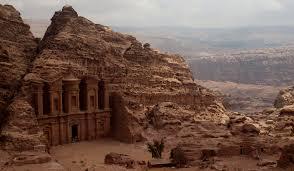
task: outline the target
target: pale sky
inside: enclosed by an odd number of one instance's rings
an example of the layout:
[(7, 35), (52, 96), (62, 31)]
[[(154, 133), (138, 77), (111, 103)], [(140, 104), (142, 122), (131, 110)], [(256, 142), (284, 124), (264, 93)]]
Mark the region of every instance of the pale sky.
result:
[(276, 26), (285, 25), (294, 26), (294, 0), (0, 0), (0, 4), (12, 4), (22, 13), (22, 17), (26, 19), (50, 19), (56, 10), (60, 10), (64, 4), (72, 5), (79, 14), (97, 23), (114, 26), (136, 26), (140, 27), (151, 26), (176, 26), (199, 27), (226, 27), (259, 26)]

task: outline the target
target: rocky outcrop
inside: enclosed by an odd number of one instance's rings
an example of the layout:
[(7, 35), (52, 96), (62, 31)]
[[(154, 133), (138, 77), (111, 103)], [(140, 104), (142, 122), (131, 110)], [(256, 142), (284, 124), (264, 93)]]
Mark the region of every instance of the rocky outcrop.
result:
[(123, 154), (114, 153), (110, 153), (105, 156), (104, 163), (110, 165), (118, 165), (123, 166), (127, 168), (131, 169), (135, 168), (135, 164), (136, 164), (135, 160), (130, 158), (130, 156)]
[(291, 87), (280, 91), (274, 103), (274, 106), (277, 108), (281, 108), (288, 105), (293, 105), (294, 103), (294, 87)]
[(293, 116), (294, 116), (294, 105), (291, 105), (283, 107), (280, 111), (280, 116), (286, 115)]
[(28, 25), (24, 23), (20, 16), (20, 13), (13, 7), (9, 5), (0, 5), (0, 67), (0, 77), (1, 81), (0, 86), (0, 131), (3, 127), (2, 136), (6, 136), (6, 148), (15, 150), (32, 148), (31, 144), (34, 144), (36, 139), (30, 136), (37, 136), (39, 129), (36, 127), (37, 123), (34, 114), (33, 109), (27, 101), (28, 100), (19, 98), (22, 93), (21, 91), (22, 79), (30, 68), (31, 64), (35, 57), (36, 53), (37, 44), (32, 34)]
[(28, 69), (31, 62), (34, 58), (37, 45), (32, 34), (28, 25), (23, 23), (23, 21), (20, 16), (20, 14), (13, 6), (0, 4), (0, 62), (0, 81), (1, 79), (0, 88), (0, 127), (2, 126), (1, 122), (4, 121), (4, 117), (7, 115), (7, 111), (4, 110), (9, 104), (15, 95), (17, 94), (21, 84), (21, 79), (26, 73)]
[(277, 163), (279, 167), (286, 168), (286, 167), (293, 168), (294, 164), (294, 144), (290, 144), (288, 145), (287, 145), (283, 147), (281, 155)]
[[(94, 75), (107, 81), (110, 83), (109, 87), (112, 94), (110, 98), (112, 110), (112, 131), (114, 136), (123, 141), (131, 142), (140, 141), (142, 137), (143, 128), (147, 121), (145, 113), (151, 108), (162, 102), (171, 102), (191, 113), (189, 117), (194, 117), (202, 119), (209, 118), (217, 122), (221, 122), (221, 118), (225, 117), (225, 109), (212, 92), (194, 83), (191, 72), (182, 57), (175, 55), (168, 55), (160, 53), (154, 50), (147, 44), (143, 45), (132, 36), (122, 34), (111, 31), (108, 27), (93, 23), (77, 14), (72, 7), (66, 6), (60, 11), (56, 12), (51, 20), (52, 22), (45, 34), (38, 48), (39, 53), (36, 60), (34, 61), (31, 73), (45, 80), (49, 81), (60, 75), (64, 75), (70, 69), (76, 77), (81, 77), (84, 75)], [(220, 116), (210, 118), (211, 112)], [(219, 118), (215, 120), (212, 118)]]
[(29, 164), (39, 164), (46, 163), (50, 161), (51, 161), (51, 156), (48, 154), (32, 152), (25, 152), (21, 153), (14, 155), (12, 160), (12, 164), (19, 166)]

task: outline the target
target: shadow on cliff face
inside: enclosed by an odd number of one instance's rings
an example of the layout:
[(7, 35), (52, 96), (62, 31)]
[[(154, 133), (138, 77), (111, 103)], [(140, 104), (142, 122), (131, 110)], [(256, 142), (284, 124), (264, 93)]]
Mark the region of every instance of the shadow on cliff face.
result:
[(11, 90), (9, 95), (4, 97), (3, 100), (7, 103), (1, 103), (0, 108), (0, 137), (2, 132), (2, 131), (4, 127), (8, 121), (10, 113), (8, 109), (10, 105), (13, 101), (15, 96), (16, 96), (19, 91), (21, 87), (21, 81), (16, 81), (14, 85), (9, 88)]
[(124, 142), (131, 143), (142, 141), (142, 135), (141, 137), (142, 128), (136, 120), (135, 116), (133, 116), (131, 112), (128, 108), (128, 102), (124, 96), (122, 94), (118, 93), (112, 93), (110, 99), (110, 104), (112, 109), (111, 124), (112, 125), (111, 134), (114, 138)]

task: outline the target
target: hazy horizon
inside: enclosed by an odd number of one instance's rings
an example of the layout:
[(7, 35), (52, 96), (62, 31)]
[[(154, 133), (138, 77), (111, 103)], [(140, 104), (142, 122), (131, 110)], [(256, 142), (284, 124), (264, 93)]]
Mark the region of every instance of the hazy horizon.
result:
[(23, 18), (32, 20), (36, 20), (40, 19), (49, 21), (53, 14), (67, 4), (72, 5), (75, 10), (82, 16), (86, 17), (96, 23), (113, 26), (126, 27), (176, 27), (199, 28), (229, 28), (264, 27), (270, 27), (281, 26), (294, 27), (294, 21), (291, 16), (294, 16), (294, 1), (288, 0), (221, 0), (223, 1), (215, 0), (135, 0), (115, 0), (101, 1), (87, 0), (83, 1), (73, 0), (49, 0), (45, 1), (29, 0), (0, 0), (0, 4), (10, 4), (15, 6), (15, 8), (21, 12)]

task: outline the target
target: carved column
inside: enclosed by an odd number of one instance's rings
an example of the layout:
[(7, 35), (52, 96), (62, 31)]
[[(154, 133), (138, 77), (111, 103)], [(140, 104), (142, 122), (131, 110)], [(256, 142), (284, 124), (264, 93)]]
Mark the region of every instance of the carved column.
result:
[(98, 97), (99, 88), (100, 87), (96, 86), (97, 87), (95, 93), (96, 100), (95, 107), (95, 111), (98, 111), (99, 109), (99, 95)]
[(60, 134), (59, 132), (60, 138), (59, 136), (60, 140), (60, 143), (61, 145), (67, 142), (65, 142), (65, 137), (67, 136), (66, 129), (65, 131), (64, 127), (66, 123), (65, 121), (61, 116), (59, 119), (59, 126), (60, 130), (59, 128)]
[(49, 115), (53, 115), (54, 113), (54, 105), (53, 107), (54, 103), (54, 99), (53, 94), (54, 92), (50, 90), (49, 93), (50, 104), (50, 108)]
[(110, 109), (109, 104), (109, 86), (108, 82), (105, 81), (104, 88), (104, 110), (109, 110)]
[(92, 134), (91, 136), (92, 126), (93, 126), (91, 122), (92, 120), (90, 114), (87, 114), (87, 138), (88, 140), (92, 140)]
[(62, 90), (60, 90), (59, 93), (59, 114), (63, 113), (63, 107), (62, 100), (63, 102), (62, 97)]
[(40, 117), (44, 116), (43, 115), (43, 88), (44, 84), (42, 83), (33, 83), (32, 87), (34, 94), (34, 103), (36, 104), (34, 104), (37, 116)]

